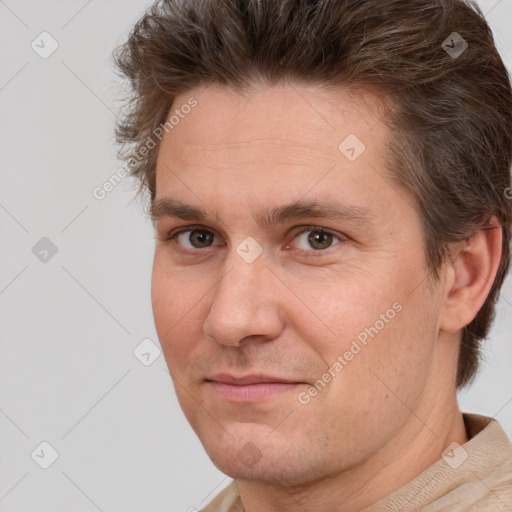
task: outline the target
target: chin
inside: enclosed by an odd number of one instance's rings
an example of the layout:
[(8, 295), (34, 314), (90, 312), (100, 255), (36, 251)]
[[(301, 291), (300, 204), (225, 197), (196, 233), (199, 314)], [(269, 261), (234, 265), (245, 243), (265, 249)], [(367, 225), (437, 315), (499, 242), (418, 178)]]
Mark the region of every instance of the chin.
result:
[(278, 435), (266, 426), (263, 430), (261, 425), (246, 425), (250, 427), (236, 433), (236, 437), (225, 432), (222, 436), (208, 435), (204, 438), (200, 438), (205, 450), (215, 466), (225, 474), (236, 480), (244, 480), (286, 487), (303, 486), (311, 483), (313, 474), (317, 479), (326, 468), (325, 461), (316, 468), (312, 463), (311, 456), (306, 450), (306, 446), (302, 445), (302, 449), (298, 451), (296, 447), (301, 445), (288, 436)]

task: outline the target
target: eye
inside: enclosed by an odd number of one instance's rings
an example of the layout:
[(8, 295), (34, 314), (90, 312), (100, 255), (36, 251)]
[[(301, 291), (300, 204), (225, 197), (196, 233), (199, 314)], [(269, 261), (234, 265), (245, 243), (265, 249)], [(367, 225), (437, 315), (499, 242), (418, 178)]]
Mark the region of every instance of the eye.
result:
[(170, 242), (176, 240), (178, 244), (187, 249), (200, 249), (207, 248), (213, 245), (220, 245), (214, 243), (215, 234), (207, 229), (196, 227), (192, 229), (185, 229), (170, 235), (165, 241)]
[(297, 242), (296, 244), (298, 249), (302, 250), (311, 251), (312, 248), (315, 251), (324, 251), (346, 240), (340, 235), (335, 234), (326, 229), (315, 226), (306, 226), (294, 238)]

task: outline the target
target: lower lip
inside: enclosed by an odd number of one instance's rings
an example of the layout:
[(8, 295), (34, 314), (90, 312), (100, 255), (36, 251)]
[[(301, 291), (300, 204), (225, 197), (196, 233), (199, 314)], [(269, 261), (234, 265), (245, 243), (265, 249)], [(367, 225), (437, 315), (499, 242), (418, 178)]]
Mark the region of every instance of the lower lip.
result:
[(209, 382), (218, 395), (228, 400), (236, 402), (255, 402), (265, 400), (281, 394), (297, 387), (299, 383), (282, 383), (278, 382), (266, 383), (260, 383), (244, 385), (237, 385), (214, 381)]

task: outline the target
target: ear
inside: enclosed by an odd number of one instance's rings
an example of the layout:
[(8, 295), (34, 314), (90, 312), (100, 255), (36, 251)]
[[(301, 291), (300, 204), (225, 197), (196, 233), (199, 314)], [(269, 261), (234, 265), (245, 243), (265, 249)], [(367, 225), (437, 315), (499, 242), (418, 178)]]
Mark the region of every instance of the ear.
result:
[(459, 251), (447, 266), (445, 277), (444, 298), (440, 321), (440, 330), (447, 332), (457, 332), (472, 321), (486, 300), (496, 275), (501, 258), (502, 248), (502, 227), (494, 215), (489, 222), (489, 227), (477, 232), (469, 239), (463, 242)]

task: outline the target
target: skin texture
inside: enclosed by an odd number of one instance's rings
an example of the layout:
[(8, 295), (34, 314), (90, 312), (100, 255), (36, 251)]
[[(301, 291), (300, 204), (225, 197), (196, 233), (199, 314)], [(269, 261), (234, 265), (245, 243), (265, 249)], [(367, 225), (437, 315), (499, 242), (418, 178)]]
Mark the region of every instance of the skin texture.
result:
[[(156, 246), (153, 271), (152, 296), (155, 325), (182, 409), (215, 465), (237, 481), (246, 512), (308, 510), (357, 511), (383, 498), (435, 462), (450, 443), (467, 441), (456, 399), (455, 372), (461, 328), (475, 316), (490, 288), (500, 258), (501, 228), (482, 232), (454, 248), (454, 259), (442, 268), (439, 281), (431, 281), (424, 254), (421, 223), (410, 195), (391, 180), (384, 164), (390, 133), (381, 119), (381, 101), (372, 94), (300, 84), (260, 85), (243, 95), (226, 88), (209, 86), (178, 97), (173, 108), (194, 97), (198, 106), (164, 137), (158, 154), (156, 201), (171, 198), (213, 212), (217, 217), (199, 220), (155, 215)], [(208, 380), (221, 372), (238, 376), (263, 374), (294, 381), (298, 384), (279, 394), (254, 402), (233, 402), (220, 395)], [(299, 218), (270, 227), (256, 222), (267, 210), (299, 200), (364, 208), (367, 218)], [(375, 326), (382, 314), (389, 321), (354, 355), (306, 405), (297, 400), (346, 352), (364, 329)], [(352, 162), (337, 147), (350, 134), (356, 134), (367, 148)], [(249, 236), (261, 246), (263, 252), (249, 264), (236, 249)], [(323, 228), (335, 235), (319, 249), (307, 240), (313, 229), (300, 233), (304, 226)], [(200, 247), (192, 231), (198, 227), (209, 244)], [(169, 235), (186, 226), (190, 230), (166, 242)], [(385, 313), (394, 306), (401, 309), (390, 320)]]

